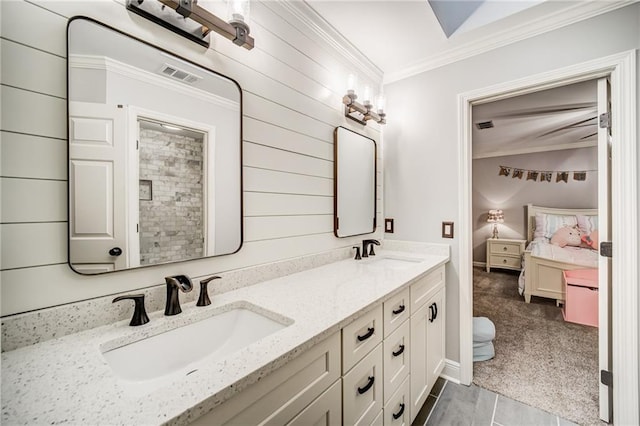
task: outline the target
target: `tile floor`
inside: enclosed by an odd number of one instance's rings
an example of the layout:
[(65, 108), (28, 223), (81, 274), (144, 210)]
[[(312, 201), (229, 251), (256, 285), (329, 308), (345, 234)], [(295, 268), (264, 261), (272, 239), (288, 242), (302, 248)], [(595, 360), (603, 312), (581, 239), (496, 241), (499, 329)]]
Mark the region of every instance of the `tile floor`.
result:
[(415, 419), (412, 426), (460, 425), (495, 426), (567, 426), (575, 424), (546, 412), (473, 385), (469, 386), (459, 385), (439, 378), (420, 412)]

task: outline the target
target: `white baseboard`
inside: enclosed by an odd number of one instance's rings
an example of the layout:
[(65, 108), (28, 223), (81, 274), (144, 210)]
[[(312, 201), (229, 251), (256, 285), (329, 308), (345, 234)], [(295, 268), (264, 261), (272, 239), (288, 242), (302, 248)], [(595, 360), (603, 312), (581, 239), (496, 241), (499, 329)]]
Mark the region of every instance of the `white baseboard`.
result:
[(486, 262), (483, 262), (473, 261), (473, 266), (476, 267), (486, 268)]
[(445, 365), (442, 372), (441, 372), (440, 376), (447, 380), (455, 383), (460, 385), (460, 363), (447, 359), (445, 359)]

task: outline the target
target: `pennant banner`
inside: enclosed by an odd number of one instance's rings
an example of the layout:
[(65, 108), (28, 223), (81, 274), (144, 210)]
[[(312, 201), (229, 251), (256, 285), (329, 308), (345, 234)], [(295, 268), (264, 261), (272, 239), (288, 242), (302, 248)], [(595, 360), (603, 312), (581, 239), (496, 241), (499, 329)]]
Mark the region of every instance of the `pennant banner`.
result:
[(555, 183), (561, 182), (568, 183), (571, 173), (574, 181), (586, 181), (588, 171), (589, 172), (596, 172), (597, 170), (565, 171), (547, 171), (522, 169), (509, 166), (504, 166), (500, 165), (498, 175), (507, 177), (510, 176), (514, 179), (522, 179), (526, 172), (526, 180), (529, 181), (529, 180), (543, 182), (552, 182), (553, 175), (555, 174)]

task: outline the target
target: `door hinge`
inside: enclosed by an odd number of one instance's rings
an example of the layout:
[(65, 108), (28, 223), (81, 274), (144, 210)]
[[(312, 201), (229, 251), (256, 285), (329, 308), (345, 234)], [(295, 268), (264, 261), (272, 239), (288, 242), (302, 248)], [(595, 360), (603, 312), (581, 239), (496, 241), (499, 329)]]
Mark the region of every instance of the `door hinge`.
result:
[(609, 371), (605, 370), (601, 370), (600, 373), (600, 379), (601, 383), (607, 386), (612, 386), (613, 384), (613, 380), (612, 373)]
[(600, 245), (600, 255), (606, 257), (612, 257), (612, 242), (601, 242)]
[(611, 126), (611, 116), (609, 112), (605, 113), (602, 113), (599, 117), (599, 127), (602, 128), (610, 128)]
[(139, 142), (140, 141), (136, 140), (136, 150), (139, 150)]

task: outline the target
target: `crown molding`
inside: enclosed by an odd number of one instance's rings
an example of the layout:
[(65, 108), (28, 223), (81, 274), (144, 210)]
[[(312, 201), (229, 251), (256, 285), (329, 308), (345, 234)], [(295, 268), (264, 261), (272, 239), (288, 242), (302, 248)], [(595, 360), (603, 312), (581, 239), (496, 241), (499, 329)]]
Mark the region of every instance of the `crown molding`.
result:
[(234, 111), (240, 111), (239, 103), (203, 90), (183, 84), (166, 77), (146, 71), (107, 57), (102, 56), (82, 55), (69, 55), (69, 67), (77, 69), (96, 69), (116, 73), (143, 83), (155, 85), (164, 89), (168, 88), (185, 94), (194, 98), (206, 101), (226, 109)]
[(604, 1), (590, 0), (583, 2), (578, 2), (551, 16), (543, 16), (522, 25), (503, 30), (489, 36), (477, 39), (464, 45), (433, 56), (428, 59), (411, 64), (402, 70), (384, 74), (384, 84), (388, 84), (449, 64), (501, 47), (570, 25), (638, 2), (637, 0)]
[(333, 27), (305, 1), (296, 1), (278, 0), (263, 2), (263, 4), (275, 12), (281, 15), (280, 11), (286, 11), (297, 20), (289, 23), (305, 34), (312, 34), (316, 36), (322, 44), (328, 45), (333, 50), (339, 54), (353, 67), (357, 69), (360, 74), (365, 75), (377, 83), (382, 82), (384, 73), (367, 57), (359, 50), (346, 38)]

